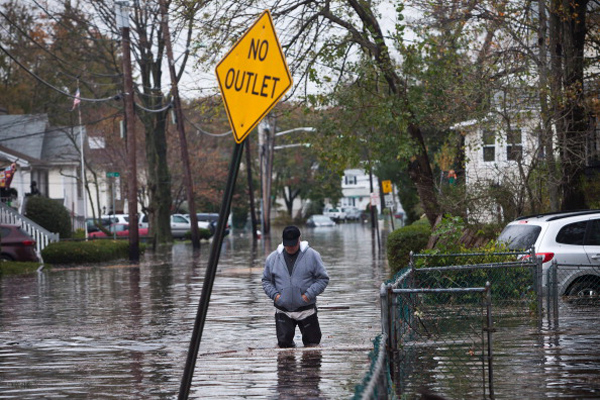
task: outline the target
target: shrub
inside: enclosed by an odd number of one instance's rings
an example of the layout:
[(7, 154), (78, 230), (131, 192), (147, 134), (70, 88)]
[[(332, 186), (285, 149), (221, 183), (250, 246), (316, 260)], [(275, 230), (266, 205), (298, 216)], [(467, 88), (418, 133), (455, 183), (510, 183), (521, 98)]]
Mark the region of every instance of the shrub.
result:
[[(212, 237), (212, 233), (209, 229), (199, 228), (199, 239), (202, 240), (207, 240), (211, 238)], [(191, 231), (187, 231), (184, 236), (184, 239), (189, 240), (191, 240)]]
[(431, 234), (431, 228), (427, 222), (417, 222), (394, 231), (389, 235), (387, 245), (387, 254), (389, 265), (391, 270), (392, 276), (408, 265), (410, 252), (418, 252), (425, 248)]
[[(51, 243), (41, 251), (44, 262), (52, 264), (74, 264), (97, 263), (120, 259), (127, 259), (129, 256), (129, 242), (124, 240), (97, 239), (99, 240), (79, 241), (64, 241)], [(144, 246), (140, 244), (140, 251), (143, 251)]]
[(49, 231), (55, 233), (59, 233), (61, 238), (70, 238), (72, 234), (72, 229), (69, 211), (61, 204), (54, 200), (41, 196), (32, 196), (27, 198), (26, 209), (25, 215), (30, 219)]

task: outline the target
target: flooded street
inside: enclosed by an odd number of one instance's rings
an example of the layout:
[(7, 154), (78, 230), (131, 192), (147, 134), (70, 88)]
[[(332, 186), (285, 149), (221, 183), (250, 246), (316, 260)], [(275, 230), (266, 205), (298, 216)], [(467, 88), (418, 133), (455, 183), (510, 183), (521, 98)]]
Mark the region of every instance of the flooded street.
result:
[[(209, 254), (209, 245), (203, 244), (200, 257), (193, 259), (191, 245), (180, 243), (167, 255), (146, 254), (140, 266), (119, 265), (57, 269), (36, 275), (0, 279), (0, 399), (49, 398), (108, 398), (173, 399), (178, 393)], [(326, 399), (349, 398), (369, 367), (368, 353), (372, 346), (372, 339), (380, 332), (379, 285), (388, 276), (373, 250), (370, 227), (359, 224), (348, 224), (324, 229), (303, 229), (303, 238), (320, 252), (331, 278), (329, 286), (318, 301), (323, 338), (321, 348), (280, 350), (276, 346), (273, 306), (264, 293), (260, 282), (264, 259), (279, 243), (280, 232), (275, 228), (272, 241), (259, 242), (253, 249), (251, 239), (233, 235), (225, 239), (207, 317), (190, 396), (199, 399), (272, 398), (303, 398)], [(302, 343), (298, 331), (295, 342)]]
[[(140, 266), (117, 265), (55, 269), (32, 275), (0, 279), (0, 399), (109, 399), (174, 399), (178, 394), (209, 254), (209, 246), (204, 243), (200, 256), (194, 259), (190, 244), (178, 243), (166, 254), (146, 254)], [(372, 341), (380, 331), (379, 288), (388, 274), (373, 248), (370, 227), (359, 224), (348, 224), (318, 230), (303, 229), (303, 237), (320, 252), (331, 278), (329, 285), (318, 300), (323, 339), (320, 348), (281, 350), (276, 347), (273, 305), (264, 293), (260, 282), (265, 257), (278, 245), (280, 231), (275, 228), (274, 241), (261, 241), (253, 248), (250, 238), (232, 235), (224, 241), (190, 394), (191, 399), (349, 399), (369, 368), (368, 352), (373, 348)], [(600, 398), (600, 338), (598, 318), (599, 301), (567, 301), (559, 299), (558, 320), (547, 312), (541, 325), (521, 320), (499, 322), (494, 333), (494, 386), (496, 399)], [(438, 371), (437, 359), (425, 364), (427, 373), (440, 389), (454, 378)], [(442, 393), (453, 399), (482, 397), (458, 393), (449, 386)], [(298, 330), (295, 342), (302, 343)], [(404, 398), (417, 398), (411, 393)]]

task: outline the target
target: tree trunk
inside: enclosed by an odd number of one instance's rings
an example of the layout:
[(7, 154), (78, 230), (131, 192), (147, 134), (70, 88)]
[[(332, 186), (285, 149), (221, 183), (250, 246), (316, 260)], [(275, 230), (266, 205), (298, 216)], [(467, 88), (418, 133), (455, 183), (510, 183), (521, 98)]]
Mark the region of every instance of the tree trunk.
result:
[(561, 24), (560, 44), (555, 51), (562, 53), (563, 67), (563, 94), (564, 100), (559, 128), (559, 136), (562, 129), (561, 157), (562, 181), (561, 187), (563, 196), (561, 210), (569, 210), (587, 208), (582, 183), (586, 161), (585, 154), (585, 146), (589, 125), (584, 104), (583, 88), (584, 68), (584, 50), (586, 31), (586, 20), (587, 0), (582, 0), (574, 4), (568, 0), (561, 0), (561, 8), (553, 8), (552, 12), (557, 13), (560, 18)]
[(146, 136), (146, 154), (148, 169), (149, 206), (148, 207), (149, 218), (154, 245), (158, 244), (172, 242), (172, 237), (170, 227), (170, 210), (172, 201), (171, 196), (171, 184), (166, 155), (166, 112), (147, 114), (144, 119)]
[(423, 208), (427, 218), (433, 227), (439, 214), (439, 207), (436, 194), (433, 174), (420, 128), (413, 124), (409, 124), (408, 131), (411, 137), (418, 145), (417, 153), (414, 158), (409, 164), (408, 171), (411, 179), (415, 185)]

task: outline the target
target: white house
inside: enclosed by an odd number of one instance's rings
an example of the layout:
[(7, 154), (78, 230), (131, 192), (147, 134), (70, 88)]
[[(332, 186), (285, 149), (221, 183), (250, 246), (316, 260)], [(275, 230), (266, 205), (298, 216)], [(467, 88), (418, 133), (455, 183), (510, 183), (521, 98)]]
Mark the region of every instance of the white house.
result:
[[(71, 212), (74, 228), (82, 227), (84, 215), (91, 215), (91, 204), (81, 185), (82, 162), (81, 155), (81, 135), (85, 135), (85, 130), (78, 127), (54, 127), (50, 125), (47, 114), (25, 115), (12, 115), (0, 114), (0, 170), (14, 163), (18, 166), (10, 184), (10, 189), (2, 189), (2, 201), (21, 213), (28, 194), (37, 193), (59, 201)], [(106, 183), (103, 181), (99, 191), (106, 193)]]

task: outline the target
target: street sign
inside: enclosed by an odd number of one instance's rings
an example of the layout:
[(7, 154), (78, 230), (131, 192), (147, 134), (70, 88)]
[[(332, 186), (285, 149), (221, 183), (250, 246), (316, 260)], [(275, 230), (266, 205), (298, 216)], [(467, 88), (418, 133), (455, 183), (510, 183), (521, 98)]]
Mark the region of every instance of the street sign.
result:
[(113, 178), (120, 177), (120, 173), (118, 172), (106, 172), (106, 177), (109, 178)]
[(226, 110), (236, 143), (241, 144), (247, 136), (278, 102), (292, 85), (292, 79), (280, 44), (276, 34), (270, 12), (266, 9), (257, 20), (236, 43), (219, 63), (215, 69)]
[(382, 189), (384, 194), (391, 193), (392, 191), (392, 185), (391, 180), (386, 180), (382, 181)]
[(379, 201), (379, 195), (377, 193), (371, 192), (373, 193), (370, 193), (371, 206), (377, 206)]
[(387, 208), (392, 208), (394, 205), (394, 200), (392, 194), (387, 194), (384, 196), (385, 202), (385, 204)]

